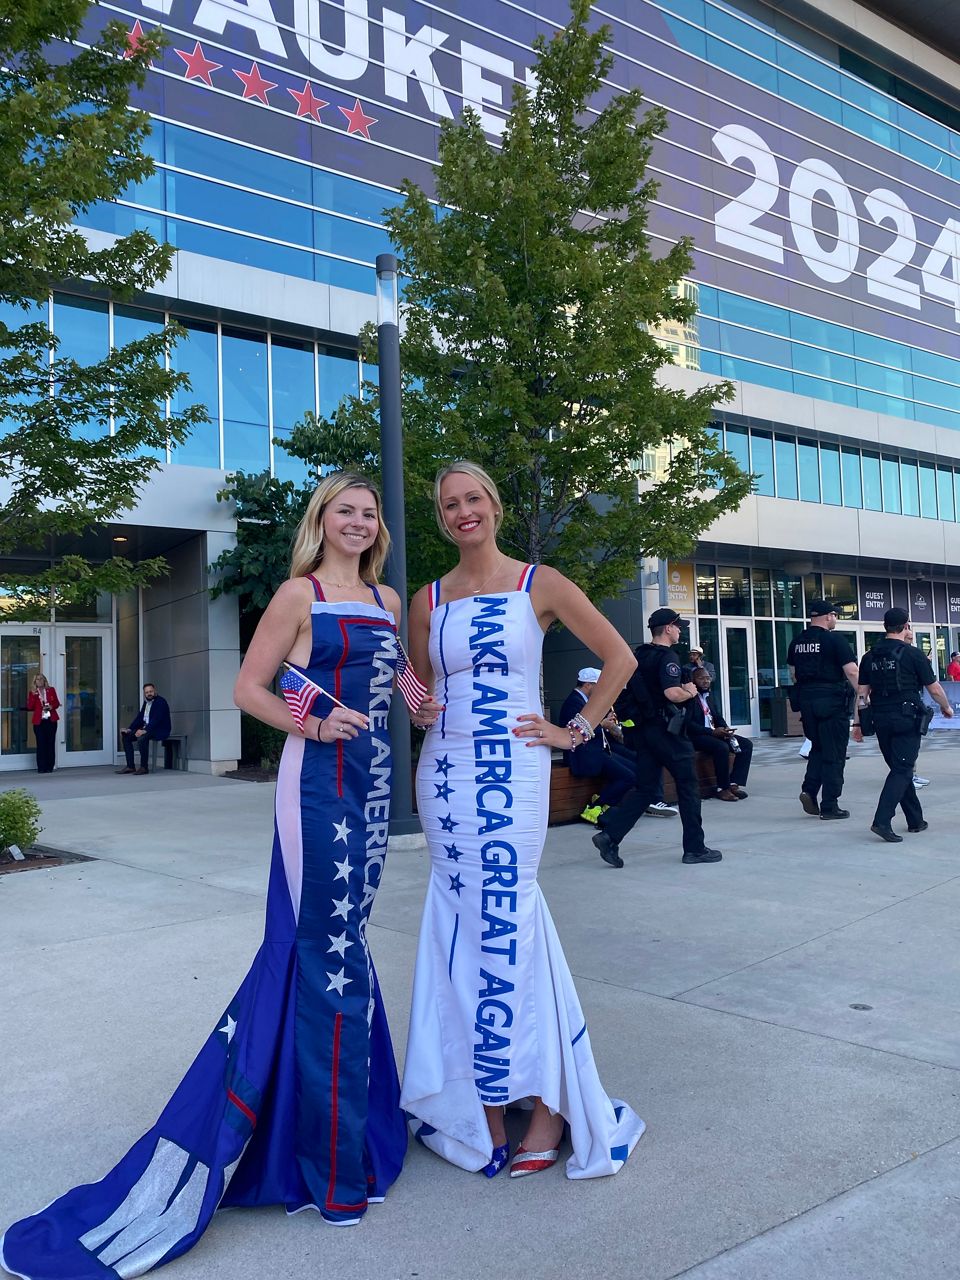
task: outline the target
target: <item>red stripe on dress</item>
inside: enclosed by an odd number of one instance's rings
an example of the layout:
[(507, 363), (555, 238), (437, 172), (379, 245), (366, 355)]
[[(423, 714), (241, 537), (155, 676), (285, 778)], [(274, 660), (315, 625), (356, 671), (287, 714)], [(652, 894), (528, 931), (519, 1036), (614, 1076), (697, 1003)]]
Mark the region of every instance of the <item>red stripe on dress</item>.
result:
[(257, 1122), (257, 1116), (232, 1090), (228, 1090), (227, 1094), (228, 1100), (234, 1104), (244, 1115), (250, 1122), (255, 1129)]
[(313, 583), (317, 599), (320, 602), (325, 602), (325, 597), (322, 586), (317, 578), (312, 574), (306, 574), (307, 578)]
[(528, 572), (531, 566), (529, 564), (524, 566), (519, 578), (516, 590), (521, 592), (524, 588), (524, 579)]
[(352, 1205), (342, 1205), (333, 1200), (336, 1182), (339, 1092), (339, 1072), (340, 1040), (343, 1016), (341, 1012), (335, 1014), (331, 1077), (331, 1119), (330, 1172), (325, 1208), (335, 1211), (353, 1211), (365, 1208), (367, 1201)]

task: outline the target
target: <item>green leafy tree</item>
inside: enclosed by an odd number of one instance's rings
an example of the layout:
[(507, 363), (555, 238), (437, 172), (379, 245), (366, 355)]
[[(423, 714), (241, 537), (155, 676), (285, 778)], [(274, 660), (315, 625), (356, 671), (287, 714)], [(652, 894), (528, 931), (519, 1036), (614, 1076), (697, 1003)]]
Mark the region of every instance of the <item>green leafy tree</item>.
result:
[[(503, 543), (525, 560), (548, 559), (597, 599), (612, 594), (633, 577), (641, 556), (689, 554), (701, 532), (750, 492), (751, 480), (719, 446), (710, 426), (715, 404), (731, 395), (729, 383), (687, 394), (660, 384), (657, 375), (673, 359), (655, 335), (659, 325), (692, 323), (696, 308), (679, 287), (692, 269), (691, 243), (684, 238), (659, 258), (651, 251), (646, 224), (658, 186), (645, 175), (653, 144), (668, 122), (659, 108), (640, 115), (641, 91), (612, 94), (602, 83), (612, 64), (609, 29), (589, 30), (590, 0), (571, 0), (571, 23), (551, 39), (536, 41), (536, 93), (517, 85), (501, 144), (492, 145), (472, 111), (442, 125), (435, 190), (442, 213), (414, 183), (405, 183), (403, 203), (386, 217), (406, 275), (402, 353), (407, 481), (416, 529), (427, 530), (426, 506), (435, 466), (462, 456), (478, 460), (496, 477), (506, 502)], [(648, 450), (673, 451), (666, 475), (650, 478), (637, 469)], [(448, 560), (431, 536), (432, 564), (410, 575), (412, 583), (433, 575)]]
[[(130, 92), (143, 84), (151, 58), (158, 56), (161, 41), (155, 33), (131, 45), (125, 24), (112, 20), (85, 47), (78, 41), (91, 0), (0, 0), (0, 555), (19, 549), (50, 551), (57, 536), (74, 535), (129, 510), (158, 461), (148, 454), (185, 439), (192, 426), (207, 419), (200, 405), (166, 418), (165, 400), (189, 384), (186, 376), (165, 369), (165, 358), (181, 331), (174, 324), (110, 352), (101, 362), (84, 366), (60, 353), (43, 311), (54, 285), (83, 280), (85, 288), (123, 299), (150, 288), (168, 272), (174, 250), (139, 230), (104, 248), (92, 250), (72, 222), (95, 202), (112, 199), (153, 172), (153, 162), (143, 149), (150, 117), (129, 107)], [(22, 613), (141, 584), (163, 569), (163, 560), (133, 563), (121, 557), (94, 564), (72, 556), (33, 578), (0, 576)]]

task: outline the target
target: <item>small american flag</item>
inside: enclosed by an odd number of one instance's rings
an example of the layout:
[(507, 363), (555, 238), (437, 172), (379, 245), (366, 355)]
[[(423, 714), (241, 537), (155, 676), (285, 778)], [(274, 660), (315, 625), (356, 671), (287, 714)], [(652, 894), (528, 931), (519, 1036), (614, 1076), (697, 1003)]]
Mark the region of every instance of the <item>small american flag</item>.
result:
[(298, 728), (303, 732), (306, 719), (310, 713), (312, 705), (318, 696), (328, 696), (323, 689), (292, 667), (288, 667), (279, 683), (280, 690), (291, 711)]
[(398, 640), (398, 646), (399, 654), (396, 669), (396, 677), (397, 685), (411, 714), (416, 714), (428, 693), (427, 687), (417, 675), (402, 645)]

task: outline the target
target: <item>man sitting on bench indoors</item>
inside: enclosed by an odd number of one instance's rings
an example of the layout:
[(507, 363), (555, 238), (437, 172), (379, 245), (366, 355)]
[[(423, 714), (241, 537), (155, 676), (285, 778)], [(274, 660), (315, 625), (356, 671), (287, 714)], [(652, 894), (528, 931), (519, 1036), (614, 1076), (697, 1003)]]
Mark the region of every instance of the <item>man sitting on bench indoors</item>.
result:
[[(699, 695), (688, 704), (686, 730), (695, 750), (709, 754), (713, 760), (717, 783), (716, 798), (730, 802), (748, 798), (743, 788), (747, 781), (752, 755), (752, 741), (733, 732), (727, 725), (710, 692), (712, 682), (709, 673), (704, 668), (693, 668), (692, 678)], [(729, 765), (729, 754), (732, 750), (736, 754), (732, 772)]]
[[(118, 771), (123, 774), (148, 774), (147, 757), (150, 741), (155, 740), (163, 741), (171, 736), (171, 719), (168, 701), (158, 694), (154, 684), (148, 683), (143, 686), (144, 700), (139, 711), (127, 728), (121, 730), (126, 758), (126, 767)], [(139, 752), (139, 768), (134, 767), (134, 746)]]

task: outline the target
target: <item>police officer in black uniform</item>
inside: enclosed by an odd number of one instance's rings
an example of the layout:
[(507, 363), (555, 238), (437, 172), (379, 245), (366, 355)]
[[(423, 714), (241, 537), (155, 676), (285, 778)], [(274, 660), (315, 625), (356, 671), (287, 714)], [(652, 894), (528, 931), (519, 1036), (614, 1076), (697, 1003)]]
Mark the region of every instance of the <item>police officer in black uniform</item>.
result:
[(912, 646), (912, 631), (907, 612), (901, 608), (892, 608), (884, 614), (885, 636), (862, 659), (859, 671), (858, 712), (854, 720), (854, 739), (862, 742), (863, 733), (860, 721), (866, 721), (864, 705), (869, 699), (869, 709), (880, 749), (889, 769), (878, 802), (871, 830), (883, 840), (893, 843), (902, 842), (902, 837), (892, 830), (892, 820), (898, 805), (902, 808), (910, 832), (921, 832), (928, 827), (912, 782), (921, 741), (922, 688), (926, 688), (946, 717), (952, 717), (953, 710), (928, 658)]
[(811, 601), (809, 626), (790, 643), (787, 660), (798, 688), (799, 705), (804, 733), (812, 744), (799, 800), (806, 813), (819, 816), (824, 820), (849, 818), (849, 811), (840, 808), (838, 802), (843, 786), (844, 767), (850, 730), (850, 706), (857, 687), (858, 669), (855, 655), (846, 641), (833, 634), (837, 620), (836, 605), (824, 600)]
[(606, 810), (600, 817), (593, 842), (606, 862), (615, 867), (623, 867), (618, 845), (657, 796), (662, 767), (667, 769), (675, 779), (683, 834), (683, 863), (719, 862), (722, 852), (706, 847), (702, 825), (699, 789), (694, 769), (692, 744), (683, 731), (682, 705), (698, 696), (694, 684), (682, 680), (680, 664), (671, 646), (679, 639), (684, 621), (673, 609), (659, 608), (648, 619), (652, 640), (634, 650), (639, 665), (625, 688), (632, 698), (631, 717), (635, 722), (636, 784), (618, 804)]

